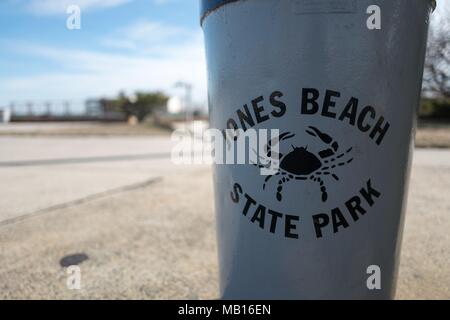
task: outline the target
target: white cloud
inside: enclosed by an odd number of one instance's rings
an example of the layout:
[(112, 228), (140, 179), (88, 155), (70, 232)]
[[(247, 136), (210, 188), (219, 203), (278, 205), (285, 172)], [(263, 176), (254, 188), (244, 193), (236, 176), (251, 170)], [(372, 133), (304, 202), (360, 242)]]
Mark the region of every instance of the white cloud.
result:
[[(181, 80), (192, 83), (194, 88), (193, 97), (197, 103), (206, 103), (206, 72), (201, 31), (192, 32), (149, 22), (141, 22), (137, 25), (133, 25), (125, 29), (134, 30), (129, 36), (117, 37), (117, 43), (122, 42), (130, 45), (129, 50), (113, 53), (96, 50), (75, 50), (52, 46), (17, 42), (0, 45), (23, 55), (28, 55), (33, 58), (45, 59), (58, 67), (51, 71), (35, 75), (0, 77), (0, 103), (7, 103), (14, 100), (18, 101), (48, 99), (82, 99), (90, 97), (109, 96), (114, 96), (121, 90), (131, 93), (137, 90), (163, 90), (169, 93), (174, 93), (174, 83)], [(144, 30), (161, 30), (166, 30), (143, 45), (139, 40), (147, 34)], [(182, 34), (184, 41), (169, 41), (170, 37)], [(116, 33), (121, 34), (123, 30)]]
[(67, 8), (71, 5), (76, 5), (80, 6), (81, 10), (91, 10), (103, 8), (107, 8), (119, 6), (134, 1), (132, 0), (30, 0), (26, 6), (27, 10), (35, 14), (44, 15), (61, 14), (65, 13)]
[(101, 40), (102, 44), (110, 47), (126, 49), (141, 50), (145, 48), (154, 47), (174, 40), (177, 38), (187, 38), (191, 36), (192, 32), (176, 26), (166, 25), (158, 22), (146, 21), (139, 21), (125, 28), (123, 28)]

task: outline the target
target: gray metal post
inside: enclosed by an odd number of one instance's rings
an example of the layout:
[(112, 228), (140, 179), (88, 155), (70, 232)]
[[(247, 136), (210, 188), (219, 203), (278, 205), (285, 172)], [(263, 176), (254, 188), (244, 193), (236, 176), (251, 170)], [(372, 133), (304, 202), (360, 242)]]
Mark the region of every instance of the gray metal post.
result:
[(260, 175), (260, 171), (253, 165), (216, 165), (214, 174), (221, 292), (223, 298), (352, 299), (388, 299), (394, 297), (413, 143), (416, 111), (419, 101), (431, 0), (244, 0), (203, 0), (201, 16), (205, 37), (211, 126), (215, 128), (278, 129), (283, 135), (279, 142), (281, 163), (277, 174), (269, 177)]

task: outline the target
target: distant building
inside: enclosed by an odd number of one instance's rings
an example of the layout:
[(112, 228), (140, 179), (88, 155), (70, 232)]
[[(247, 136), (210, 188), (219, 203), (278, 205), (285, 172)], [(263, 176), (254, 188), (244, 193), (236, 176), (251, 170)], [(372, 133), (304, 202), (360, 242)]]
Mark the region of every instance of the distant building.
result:
[(183, 108), (182, 103), (180, 98), (176, 96), (172, 96), (167, 102), (167, 112), (171, 114), (178, 114), (182, 112), (183, 110)]
[(99, 100), (95, 99), (87, 99), (85, 103), (85, 111), (87, 115), (95, 117), (99, 117), (104, 114), (104, 110), (102, 110), (102, 106)]
[(11, 110), (7, 107), (0, 107), (0, 123), (9, 123), (11, 118)]

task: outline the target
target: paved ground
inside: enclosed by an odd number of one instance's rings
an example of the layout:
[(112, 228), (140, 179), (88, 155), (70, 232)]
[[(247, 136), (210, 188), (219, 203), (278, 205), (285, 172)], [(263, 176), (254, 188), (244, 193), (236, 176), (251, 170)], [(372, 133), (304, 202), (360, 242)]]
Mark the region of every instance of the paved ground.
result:
[(424, 124), (417, 129), (416, 134), (416, 147), (427, 148), (431, 147), (434, 148), (450, 148), (450, 126), (448, 122), (443, 124)]
[[(0, 243), (0, 298), (143, 298), (148, 299), (217, 298), (217, 267), (213, 212), (211, 175), (208, 166), (181, 167), (172, 165), (167, 157), (171, 145), (168, 138), (34, 138), (0, 137)], [(415, 153), (398, 288), (398, 298), (450, 299), (450, 214), (450, 151), (426, 149)], [(65, 270), (59, 264), (61, 258), (76, 253), (86, 253), (90, 258), (81, 264), (82, 276), (82, 291), (67, 290)]]
[(71, 136), (75, 137), (84, 136), (138, 136), (150, 136), (160, 135), (167, 136), (171, 132), (153, 124), (151, 122), (139, 125), (131, 126), (121, 122), (115, 123), (83, 122), (50, 122), (22, 123), (11, 123), (6, 125), (0, 123), (0, 136)]
[(0, 185), (0, 221), (20, 215), (29, 213), (40, 209), (86, 197), (90, 195), (146, 181), (171, 171), (173, 167), (168, 159), (172, 143), (168, 138), (122, 137), (106, 138), (36, 138), (2, 137), (0, 141), (0, 179), (10, 183)]

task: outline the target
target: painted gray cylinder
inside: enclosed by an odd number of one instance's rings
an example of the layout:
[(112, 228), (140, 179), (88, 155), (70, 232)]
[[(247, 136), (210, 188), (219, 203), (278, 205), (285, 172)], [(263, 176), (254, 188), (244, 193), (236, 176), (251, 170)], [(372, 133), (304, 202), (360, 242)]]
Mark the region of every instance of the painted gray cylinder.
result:
[[(221, 294), (223, 298), (248, 299), (389, 299), (394, 298), (415, 128), (416, 111), (419, 103), (431, 0), (252, 0), (232, 1), (203, 1), (202, 21), (205, 37), (208, 72), (208, 89), (211, 126), (223, 130), (232, 118), (239, 128), (272, 129), (293, 133), (293, 137), (280, 142), (280, 152), (291, 159), (280, 166), (280, 174), (271, 178), (263, 190), (264, 178), (253, 165), (215, 165), (214, 177)], [(381, 30), (369, 30), (365, 24), (369, 16), (366, 11), (371, 4), (381, 8)], [(381, 273), (381, 289), (368, 289), (368, 266), (379, 266)], [(320, 167), (311, 165), (312, 154), (320, 161)], [(310, 161), (302, 164), (294, 159)], [(243, 120), (242, 113), (251, 117)]]

